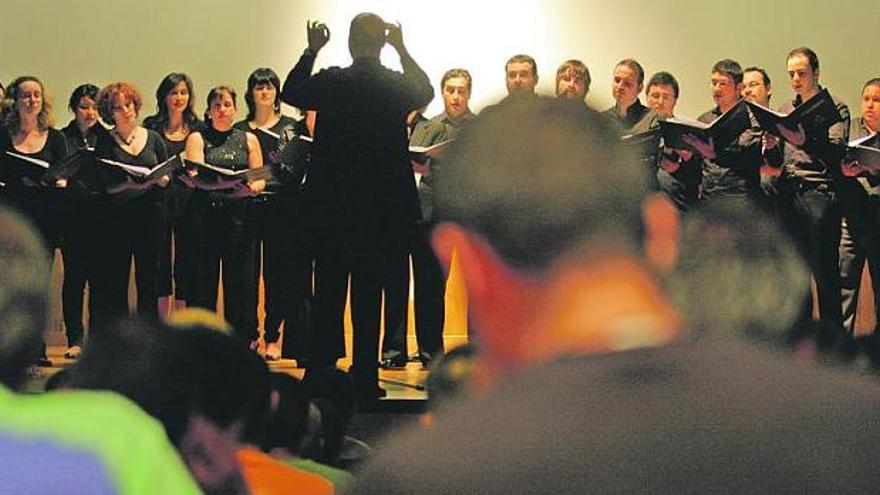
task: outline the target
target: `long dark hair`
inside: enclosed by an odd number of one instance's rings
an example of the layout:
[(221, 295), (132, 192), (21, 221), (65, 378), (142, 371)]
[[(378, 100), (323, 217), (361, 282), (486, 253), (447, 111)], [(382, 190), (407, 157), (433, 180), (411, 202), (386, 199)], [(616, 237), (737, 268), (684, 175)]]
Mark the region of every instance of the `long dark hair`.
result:
[(183, 116), (184, 122), (190, 131), (198, 130), (201, 124), (194, 110), (194, 100), (195, 98), (192, 79), (185, 73), (173, 72), (164, 77), (160, 83), (155, 93), (157, 105), (157, 113), (145, 119), (145, 126), (161, 133), (165, 130), (170, 118), (168, 109), (165, 100), (167, 96), (180, 82), (184, 82), (187, 88), (189, 95), (189, 100), (187, 106), (183, 112)]
[(258, 68), (251, 73), (247, 82), (247, 90), (244, 97), (248, 108), (248, 114), (246, 119), (249, 121), (255, 118), (256, 109), (253, 95), (253, 91), (256, 86), (264, 84), (270, 84), (275, 87), (276, 91), (274, 106), (274, 111), (276, 114), (280, 113), (281, 95), (281, 87), (280, 79), (276, 72), (269, 68)]

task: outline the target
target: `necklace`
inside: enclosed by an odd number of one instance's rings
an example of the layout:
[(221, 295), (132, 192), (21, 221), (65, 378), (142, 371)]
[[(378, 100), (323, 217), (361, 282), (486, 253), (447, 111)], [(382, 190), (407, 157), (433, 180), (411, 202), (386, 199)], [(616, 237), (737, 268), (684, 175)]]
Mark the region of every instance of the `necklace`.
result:
[(133, 142), (136, 136), (136, 129), (129, 134), (127, 138), (120, 133), (118, 129), (114, 129), (113, 133), (114, 133), (121, 142), (126, 146), (130, 146)]

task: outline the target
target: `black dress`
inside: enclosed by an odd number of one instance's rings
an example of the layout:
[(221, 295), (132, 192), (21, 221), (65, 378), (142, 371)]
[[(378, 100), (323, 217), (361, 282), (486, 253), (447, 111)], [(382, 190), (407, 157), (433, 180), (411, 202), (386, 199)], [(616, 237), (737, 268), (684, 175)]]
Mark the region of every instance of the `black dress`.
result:
[[(252, 200), (249, 219), (254, 228), (256, 249), (255, 280), (250, 290), (257, 291), (260, 272), (263, 276), (265, 303), (264, 339), (268, 343), (277, 342), (280, 336), (280, 327), (284, 323), (285, 335), (282, 356), (286, 358), (294, 358), (301, 362), (305, 358), (311, 331), (312, 270), (313, 260), (310, 237), (307, 231), (303, 205), (301, 176), (291, 178), (277, 177), (278, 181), (267, 183), (266, 191)], [(278, 163), (281, 159), (283, 148), (297, 136), (308, 133), (304, 122), (282, 115), (278, 122), (268, 129), (275, 136), (259, 131), (253, 131), (260, 142), (264, 166)], [(234, 126), (242, 130), (252, 130), (247, 121), (240, 121)]]
[(67, 145), (61, 132), (53, 128), (49, 128), (46, 142), (42, 149), (33, 153), (24, 153), (16, 149), (8, 132), (0, 129), (0, 180), (4, 185), (2, 189), (2, 197), (5, 202), (20, 210), (33, 221), (46, 242), (48, 248), (53, 249), (59, 246), (61, 235), (60, 193), (40, 179), (36, 180), (16, 173), (15, 158), (8, 155), (6, 151), (48, 162), (52, 165), (57, 164), (67, 156)]
[[(158, 282), (157, 293), (159, 297), (174, 295), (175, 299), (187, 301), (194, 297), (195, 273), (193, 255), (195, 248), (192, 233), (193, 227), (190, 219), (189, 202), (193, 190), (185, 186), (177, 179), (179, 172), (174, 174), (174, 180), (169, 185), (165, 194), (165, 225), (162, 244), (159, 255)], [(165, 144), (169, 157), (184, 153), (186, 139), (177, 141), (169, 139), (164, 133), (163, 124), (154, 119), (146, 119), (143, 125), (159, 134)], [(199, 120), (189, 131), (194, 132), (202, 129), (203, 124)]]
[[(95, 274), (92, 294), (96, 301), (97, 314), (92, 317), (93, 328), (110, 324), (114, 319), (127, 316), (129, 276), (132, 258), (134, 259), (137, 291), (137, 308), (139, 317), (158, 318), (157, 286), (158, 255), (163, 235), (163, 196), (158, 185), (146, 190), (124, 190), (120, 192), (111, 192), (130, 179), (125, 172), (95, 159), (92, 163), (98, 185), (105, 192), (100, 201), (98, 223), (101, 227), (97, 238), (98, 250), (101, 257), (101, 265)], [(165, 160), (167, 156), (165, 145), (158, 134), (150, 130), (144, 148), (135, 156), (122, 149), (109, 133), (98, 137), (95, 154), (96, 159), (104, 158), (130, 164), (151, 167)]]
[[(46, 142), (42, 149), (33, 153), (22, 153), (15, 148), (10, 135), (5, 128), (0, 128), (0, 184), (0, 202), (7, 204), (20, 211), (33, 222), (47, 244), (47, 263), (51, 263), (54, 253), (54, 249), (60, 245), (61, 235), (61, 212), (60, 193), (42, 179), (35, 180), (14, 172), (16, 159), (5, 153), (8, 151), (50, 163), (50, 170), (67, 156), (66, 142), (61, 132), (53, 128), (49, 128)], [(40, 351), (41, 357), (45, 361), (45, 342), (42, 342)]]
[[(249, 203), (245, 198), (238, 198), (227, 192), (209, 192), (196, 190), (191, 199), (192, 218), (195, 225), (196, 293), (192, 305), (213, 310), (217, 309), (217, 294), (220, 270), (222, 262), (224, 316), (244, 342), (255, 341), (258, 335), (256, 324), (256, 292), (248, 289), (254, 282), (255, 253), (252, 227), (246, 222)], [(248, 167), (247, 133), (238, 129), (221, 132), (210, 127), (201, 132), (204, 142), (205, 163), (235, 170), (242, 170)]]

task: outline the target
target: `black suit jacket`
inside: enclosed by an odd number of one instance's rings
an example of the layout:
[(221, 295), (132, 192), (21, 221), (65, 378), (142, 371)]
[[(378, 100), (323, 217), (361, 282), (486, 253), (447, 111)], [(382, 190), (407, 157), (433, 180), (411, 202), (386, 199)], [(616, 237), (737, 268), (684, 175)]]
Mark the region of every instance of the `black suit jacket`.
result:
[(348, 243), (353, 246), (374, 245), (377, 240), (396, 239), (419, 215), (418, 198), (408, 153), (406, 117), (410, 111), (427, 105), (433, 96), (433, 90), (424, 72), (413, 64), (404, 67), (403, 75), (385, 68), (375, 59), (357, 58), (350, 67), (325, 69), (310, 77), (315, 57), (306, 51), (287, 77), (282, 92), (282, 100), (303, 110), (317, 110), (317, 118), (311, 156), (312, 161), (306, 187), (317, 217), (316, 233), (320, 241)]

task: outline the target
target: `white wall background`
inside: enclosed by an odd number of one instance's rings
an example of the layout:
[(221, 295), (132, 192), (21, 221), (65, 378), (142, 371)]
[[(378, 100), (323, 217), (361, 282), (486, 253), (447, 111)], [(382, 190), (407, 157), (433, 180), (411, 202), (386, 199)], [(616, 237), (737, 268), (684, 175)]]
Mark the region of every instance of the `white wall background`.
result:
[[(42, 78), (55, 98), (59, 126), (71, 117), (64, 107), (69, 93), (77, 84), (90, 81), (100, 86), (119, 79), (131, 80), (146, 96), (142, 117), (154, 112), (154, 91), (161, 78), (170, 71), (187, 71), (196, 83), (197, 110), (202, 112), (204, 95), (211, 86), (227, 82), (243, 92), (247, 75), (256, 67), (273, 67), (283, 79), (306, 44), (306, 19), (319, 19), (328, 23), (333, 37), (318, 59), (317, 67), (348, 64), (347, 28), (353, 14), (372, 10), (390, 21), (401, 21), (407, 46), (437, 86), (444, 70), (457, 65), (469, 69), (474, 76), (473, 109), (479, 109), (504, 96), (503, 64), (508, 57), (521, 51), (537, 58), (540, 78), (539, 93), (552, 94), (556, 67), (567, 58), (579, 58), (588, 65), (594, 78), (588, 102), (601, 109), (610, 106), (610, 74), (617, 60), (630, 56), (642, 62), (648, 74), (664, 69), (676, 75), (682, 88), (678, 114), (695, 116), (711, 106), (707, 76), (715, 60), (732, 57), (744, 65), (764, 65), (773, 79), (777, 105), (791, 94), (785, 75), (785, 56), (789, 49), (806, 44), (818, 52), (822, 66), (821, 81), (858, 113), (858, 97), (864, 80), (880, 75), (879, 30), (880, 0), (852, 0), (839, 3), (804, 0), (742, 0), (726, 2), (695, 0), (640, 2), (629, 0), (508, 0), (503, 2), (398, 0), (4, 0), (0, 10), (0, 79), (6, 84), (17, 75), (32, 74)], [(399, 68), (394, 52), (389, 48), (382, 54), (385, 63)], [(438, 96), (427, 111), (430, 116), (443, 110)]]

